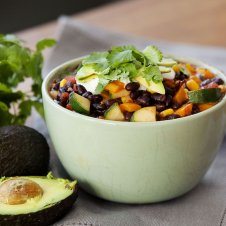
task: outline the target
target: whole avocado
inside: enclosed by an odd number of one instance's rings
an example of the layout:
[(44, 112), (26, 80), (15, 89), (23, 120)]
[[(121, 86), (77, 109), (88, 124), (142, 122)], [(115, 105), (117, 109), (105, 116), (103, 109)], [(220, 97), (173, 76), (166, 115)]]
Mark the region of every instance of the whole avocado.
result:
[(4, 176), (8, 177), (15, 176), (40, 175), (44, 175), (48, 172), (49, 160), (50, 156), (48, 144), (44, 136), (35, 130), (31, 128), (26, 126), (13, 125), (11, 126), (6, 126), (0, 127), (0, 177)]

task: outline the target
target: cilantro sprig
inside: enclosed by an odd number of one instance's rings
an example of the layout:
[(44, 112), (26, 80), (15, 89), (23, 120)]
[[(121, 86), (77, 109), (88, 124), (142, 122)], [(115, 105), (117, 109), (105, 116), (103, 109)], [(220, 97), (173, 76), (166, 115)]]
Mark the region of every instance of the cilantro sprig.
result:
[(99, 79), (99, 83), (96, 89), (95, 93), (100, 93), (109, 82), (116, 80), (122, 80), (129, 79), (131, 82), (135, 77), (140, 76), (144, 77), (148, 81), (146, 82), (152, 81), (156, 83), (161, 82), (163, 78), (159, 69), (158, 64), (162, 59), (163, 56), (161, 52), (157, 47), (153, 46), (149, 46), (144, 49), (144, 51), (140, 51), (130, 44), (126, 46), (122, 46), (112, 47), (109, 51), (101, 52), (95, 52), (91, 54), (82, 61), (82, 64), (77, 73), (78, 79), (82, 79), (85, 74), (96, 74)]
[[(27, 118), (31, 113), (32, 106), (34, 107), (39, 114), (43, 117), (43, 109), (41, 97), (42, 71), (43, 61), (43, 57), (42, 52), (47, 48), (56, 44), (55, 40), (51, 39), (46, 39), (39, 41), (36, 45), (35, 51), (32, 51), (24, 46), (24, 43), (15, 36), (13, 35), (4, 35), (0, 34), (0, 126), (4, 125), (17, 124), (24, 124)], [(19, 85), (27, 79), (30, 79), (31, 85), (30, 89), (25, 91), (19, 88)]]

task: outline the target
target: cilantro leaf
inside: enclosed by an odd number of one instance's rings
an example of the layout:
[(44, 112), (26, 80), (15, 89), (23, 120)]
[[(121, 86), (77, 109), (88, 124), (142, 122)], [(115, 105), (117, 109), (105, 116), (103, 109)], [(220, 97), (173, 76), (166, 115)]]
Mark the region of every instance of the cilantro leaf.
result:
[[(13, 124), (24, 124), (28, 116), (30, 115), (32, 106), (42, 115), (41, 94), (42, 75), (43, 57), (42, 52), (45, 48), (53, 46), (56, 42), (51, 39), (46, 39), (42, 40), (36, 44), (36, 50), (32, 51), (24, 46), (24, 43), (14, 35), (6, 35), (0, 34), (0, 115), (1, 113), (0, 121), (0, 125)], [(29, 77), (32, 83), (30, 89), (26, 91), (18, 90), (18, 85), (22, 82)]]
[(147, 81), (151, 81), (151, 80), (155, 82), (156, 83), (162, 81), (163, 79), (162, 75), (158, 67), (159, 66), (150, 66), (152, 65), (149, 66), (145, 68), (144, 68), (143, 72), (143, 76)]
[(37, 51), (41, 52), (42, 51), (45, 49), (53, 46), (56, 45), (56, 40), (52, 39), (42, 39), (44, 40), (40, 40), (36, 45), (36, 47)]
[(161, 52), (157, 47), (153, 46), (147, 46), (143, 51), (144, 55), (146, 56), (149, 61), (150, 64), (154, 64), (155, 65), (162, 60), (162, 56), (163, 57)]
[(108, 55), (108, 59), (110, 64), (112, 68), (115, 68), (121, 64), (131, 62), (135, 59), (132, 53), (132, 50), (124, 50), (120, 52), (115, 50), (114, 51), (110, 51), (112, 52)]

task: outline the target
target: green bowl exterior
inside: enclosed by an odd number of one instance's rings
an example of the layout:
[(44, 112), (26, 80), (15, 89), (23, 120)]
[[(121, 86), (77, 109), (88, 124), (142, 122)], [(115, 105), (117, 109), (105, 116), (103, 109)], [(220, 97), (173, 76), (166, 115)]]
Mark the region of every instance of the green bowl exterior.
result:
[[(187, 192), (197, 185), (210, 166), (215, 157), (223, 138), (226, 121), (226, 100), (225, 98), (214, 107), (201, 113), (184, 118), (167, 121), (144, 123), (119, 122), (96, 119), (70, 111), (56, 104), (50, 97), (48, 93), (48, 87), (53, 78), (57, 77), (62, 69), (73, 64), (79, 63), (81, 59), (75, 59), (53, 70), (44, 81), (42, 89), (46, 122), (53, 143), (57, 153), (63, 165), (72, 178), (76, 178), (83, 189), (92, 194), (101, 198), (112, 201), (126, 203), (152, 203), (171, 199), (179, 196)], [(188, 59), (183, 60), (208, 67), (211, 67), (203, 63)], [(209, 68), (223, 78), (223, 73), (213, 67)]]

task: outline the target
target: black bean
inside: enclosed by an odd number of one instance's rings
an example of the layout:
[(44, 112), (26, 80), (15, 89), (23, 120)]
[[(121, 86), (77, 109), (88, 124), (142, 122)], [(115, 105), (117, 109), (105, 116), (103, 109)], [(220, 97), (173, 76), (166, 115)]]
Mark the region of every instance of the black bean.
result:
[(125, 119), (126, 121), (130, 121), (131, 118), (133, 114), (133, 112), (126, 112), (124, 113)]
[(110, 100), (106, 100), (105, 103), (106, 107), (108, 108), (112, 105), (118, 101), (115, 99), (108, 99)]
[(140, 85), (138, 82), (131, 82), (129, 83), (125, 86), (125, 88), (126, 90), (131, 91), (135, 91), (139, 89)]
[(66, 88), (70, 88), (69, 87), (73, 88), (73, 83), (69, 81), (67, 81), (66, 86)]
[(179, 108), (180, 106), (180, 104), (176, 103), (175, 101), (171, 106), (174, 110)]
[(67, 88), (65, 87), (61, 87), (60, 86), (59, 91), (62, 93), (66, 92)]
[(162, 103), (156, 103), (155, 106), (156, 106), (156, 110), (159, 112), (160, 112), (166, 109), (166, 105)]
[(181, 72), (180, 73), (176, 73), (175, 78), (177, 80), (181, 80), (181, 81), (186, 79), (187, 78), (189, 77), (185, 74)]
[(173, 115), (169, 115), (164, 118), (164, 120), (170, 120), (180, 118), (180, 116), (176, 114), (171, 114)]
[(60, 101), (62, 106), (66, 106), (67, 102), (68, 104), (69, 94), (67, 92), (63, 92), (65, 93), (62, 93), (60, 97)]
[(91, 100), (96, 103), (100, 103), (103, 99), (103, 97), (99, 94), (95, 94), (97, 95), (92, 95)]
[(195, 114), (200, 112), (200, 111), (197, 105), (195, 104), (193, 104), (192, 110), (192, 114)]
[(175, 91), (174, 89), (169, 87), (165, 86), (166, 94), (174, 95)]
[(92, 95), (94, 95), (89, 91), (88, 91), (84, 93), (83, 96), (84, 97), (90, 100), (92, 99)]
[(143, 94), (143, 90), (136, 90), (138, 91), (131, 92), (130, 95), (131, 99), (135, 100), (136, 99)]
[(105, 104), (93, 103), (92, 105), (94, 109), (99, 110), (106, 110), (106, 105)]
[(86, 88), (82, 85), (77, 85), (77, 91), (79, 95), (83, 95), (86, 91), (87, 92)]
[(170, 95), (166, 95), (166, 102), (165, 100), (166, 107), (169, 107), (172, 101), (172, 96)]
[(166, 100), (166, 96), (161, 94), (155, 93), (156, 94), (152, 94), (151, 97), (154, 101), (161, 102), (165, 102)]
[(58, 82), (54, 85), (53, 89), (55, 90), (59, 90), (60, 84), (60, 82)]
[(203, 81), (202, 81), (200, 85), (202, 87), (207, 85), (213, 81), (211, 79), (207, 79)]
[(220, 78), (213, 78), (212, 81), (213, 82), (219, 85), (223, 85), (224, 83), (224, 81)]
[(136, 100), (135, 102), (140, 105), (144, 107), (151, 105), (150, 104), (150, 97), (146, 96), (139, 96)]

